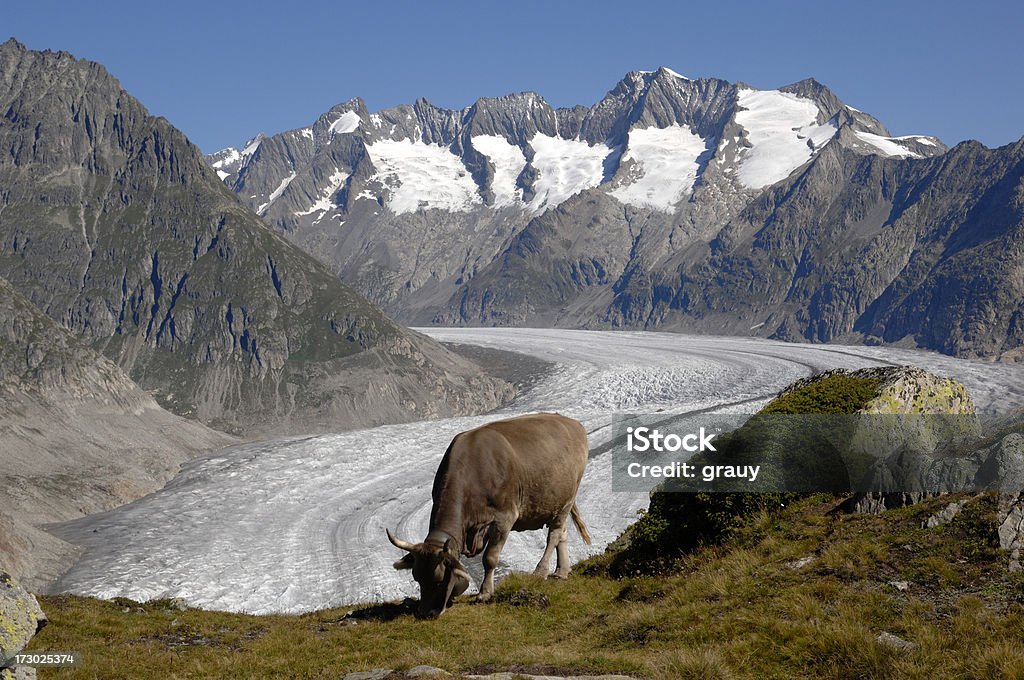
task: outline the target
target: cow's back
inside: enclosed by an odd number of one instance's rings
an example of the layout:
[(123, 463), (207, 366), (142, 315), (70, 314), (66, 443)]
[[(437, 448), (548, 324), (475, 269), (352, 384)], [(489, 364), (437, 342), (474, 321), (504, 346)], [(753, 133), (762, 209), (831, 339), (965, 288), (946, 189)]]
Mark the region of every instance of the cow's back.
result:
[(554, 516), (564, 512), (572, 505), (587, 462), (588, 452), (586, 431), (578, 421), (556, 414), (545, 413), (528, 415), (490, 423), (459, 435), (450, 446), (435, 480), (435, 503), (443, 493), (456, 493), (473, 507), (473, 514), (492, 510), (505, 511), (514, 506), (518, 517), (515, 528), (521, 530), (540, 528)]

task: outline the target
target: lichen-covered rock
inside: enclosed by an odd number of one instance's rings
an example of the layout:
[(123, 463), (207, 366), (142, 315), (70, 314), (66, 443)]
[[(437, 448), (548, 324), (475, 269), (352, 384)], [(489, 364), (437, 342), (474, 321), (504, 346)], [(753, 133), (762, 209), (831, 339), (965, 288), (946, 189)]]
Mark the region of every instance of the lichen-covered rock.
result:
[(952, 502), (939, 512), (931, 516), (921, 524), (923, 528), (933, 528), (947, 524), (955, 518), (965, 506), (964, 502)]
[(1012, 432), (1004, 437), (996, 444), (980, 452), (978, 457), (984, 460), (977, 471), (977, 479), (979, 486), (1012, 494), (1024, 489), (1024, 435), (1016, 432)]
[[(878, 491), (887, 493), (861, 494), (854, 500), (858, 511), (876, 511), (921, 500), (938, 484), (957, 489), (972, 484), (978, 465), (965, 465), (960, 459), (935, 461), (930, 455), (938, 448), (979, 437), (980, 429), (973, 401), (962, 383), (910, 366), (886, 366), (852, 370), (831, 370), (797, 381), (785, 389), (760, 411), (767, 416), (790, 415), (795, 423), (776, 422), (771, 418), (766, 419), (764, 428), (768, 437), (791, 427), (818, 434), (819, 446), (806, 436), (801, 440), (810, 442), (799, 455), (814, 458), (819, 465), (843, 473), (847, 490)], [(836, 489), (833, 484), (810, 490)]]
[[(14, 655), (24, 649), (31, 639), (46, 623), (47, 619), (34, 596), (25, 590), (4, 571), (0, 571), (0, 668), (7, 666)], [(15, 674), (8, 677), (17, 677)]]
[(997, 517), (998, 525), (998, 534), (1001, 548), (1009, 552), (1009, 570), (1015, 572), (1022, 570), (1021, 551), (1024, 546), (1024, 494), (1015, 495), (1003, 495), (1000, 500), (1000, 504)]
[[(1015, 497), (1024, 487), (1024, 435), (1014, 432), (1001, 436), (994, 444), (976, 449), (968, 443), (961, 452), (952, 454), (944, 450), (935, 455), (928, 451), (899, 449), (873, 464), (865, 483), (868, 488), (879, 490), (855, 497), (854, 512), (873, 513), (918, 502), (939, 493), (970, 491), (995, 491)], [(960, 509), (955, 503), (926, 522), (928, 528), (950, 521)]]
[(977, 410), (965, 386), (957, 381), (932, 374), (922, 369), (911, 366), (861, 368), (851, 374), (864, 378), (876, 378), (879, 382), (879, 393), (863, 407), (862, 412), (870, 414), (974, 414)]
[[(847, 440), (841, 451), (853, 488), (860, 489), (844, 506), (849, 511), (873, 513), (918, 502), (937, 493), (938, 489), (952, 490), (971, 485), (978, 466), (959, 460), (936, 460), (930, 456), (937, 448), (978, 437), (981, 431), (973, 401), (967, 389), (960, 383), (911, 366), (887, 366), (853, 370), (832, 370), (798, 381), (784, 390), (765, 410), (779, 409), (778, 403), (802, 403), (801, 397), (813, 393), (816, 401), (829, 400), (841, 404), (845, 413), (858, 414), (857, 418), (842, 422)], [(846, 384), (846, 394), (818, 394), (820, 385), (834, 383), (833, 393)]]

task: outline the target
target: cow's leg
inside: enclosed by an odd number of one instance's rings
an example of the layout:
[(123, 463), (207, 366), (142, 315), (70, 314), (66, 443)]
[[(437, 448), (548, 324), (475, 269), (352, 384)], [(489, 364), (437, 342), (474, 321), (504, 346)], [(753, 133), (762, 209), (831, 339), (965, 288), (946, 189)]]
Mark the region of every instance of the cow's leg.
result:
[[(565, 527), (565, 517), (554, 520), (549, 526), (546, 547), (544, 552), (533, 573), (534, 575), (546, 577), (549, 574), (551, 557), (559, 543), (562, 539)], [(559, 558), (559, 564), (561, 564), (561, 558)]]
[(568, 552), (568, 525), (563, 525), (561, 532), (561, 537), (557, 545), (557, 567), (554, 575), (558, 578), (563, 579), (568, 578), (570, 571), (570, 562)]
[(485, 602), (490, 600), (494, 591), (494, 572), (498, 564), (501, 551), (508, 535), (508, 530), (492, 525), (488, 543), (483, 555), (484, 577), (477, 598), (477, 602)]

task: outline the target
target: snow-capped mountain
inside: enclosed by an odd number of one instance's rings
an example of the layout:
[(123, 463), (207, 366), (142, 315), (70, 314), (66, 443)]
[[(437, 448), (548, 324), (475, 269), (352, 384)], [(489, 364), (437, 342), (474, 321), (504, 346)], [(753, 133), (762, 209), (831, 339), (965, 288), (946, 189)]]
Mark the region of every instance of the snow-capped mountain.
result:
[(260, 134), (240, 149), (228, 148), (207, 157), (222, 179), (261, 213), (285, 229), (347, 215), (359, 201), (372, 201), (397, 216), (432, 209), (459, 213), (515, 207), (532, 216), (553, 208), (581, 191), (598, 188), (625, 205), (671, 213), (692, 196), (709, 163), (716, 162), (725, 184), (737, 191), (756, 191), (782, 180), (813, 157), (844, 128), (852, 132), (838, 141), (863, 153), (902, 157), (924, 157), (942, 153), (946, 147), (932, 136), (891, 137), (879, 121), (840, 102), (825, 88), (811, 79), (777, 90), (764, 91), (713, 79), (691, 80), (664, 67), (656, 71), (632, 71), (597, 106), (554, 109), (537, 94), (524, 93), (480, 101), (459, 111), (439, 109), (425, 100), (371, 114), (359, 98), (337, 105), (309, 126), (270, 137)]
[[(930, 194), (920, 189), (947, 168), (948, 148), (933, 136), (892, 136), (880, 121), (841, 102), (828, 88), (810, 79), (771, 91), (716, 79), (691, 79), (663, 68), (629, 73), (597, 105), (555, 109), (533, 92), (481, 100), (463, 110), (441, 109), (424, 100), (370, 114), (359, 98), (337, 105), (309, 126), (269, 137), (258, 136), (240, 149), (227, 149), (207, 158), (223, 179), (258, 214), (400, 320), (417, 323), (659, 327), (825, 341), (833, 339), (895, 341), (909, 335), (919, 344), (957, 354), (999, 354), (1022, 344), (1007, 307), (982, 333), (952, 328), (973, 313), (964, 306), (941, 328), (922, 329), (921, 305), (944, 306), (931, 298), (908, 302), (906, 296), (957, 251), (918, 248), (924, 242), (947, 237), (931, 233), (940, 222), (964, 218), (962, 201), (948, 202), (948, 182), (924, 211), (907, 210)], [(1015, 160), (975, 145), (956, 150), (992, 166), (997, 175), (948, 177), (968, 203), (977, 202)], [(863, 277), (855, 267), (876, 259), (881, 269)], [(825, 285), (841, 285), (843, 293), (822, 304)], [(904, 294), (872, 307), (894, 285)], [(1019, 299), (1021, 285), (1012, 284), (1010, 298)], [(957, 284), (977, 292), (976, 281)], [(896, 311), (905, 302), (916, 309)]]

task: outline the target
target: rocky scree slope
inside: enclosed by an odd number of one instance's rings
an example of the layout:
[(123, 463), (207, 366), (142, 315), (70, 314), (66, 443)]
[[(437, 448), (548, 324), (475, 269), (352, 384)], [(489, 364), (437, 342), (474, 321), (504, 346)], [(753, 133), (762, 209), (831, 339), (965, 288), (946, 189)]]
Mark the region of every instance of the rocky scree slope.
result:
[(0, 486), (0, 565), (35, 589), (55, 577), (76, 553), (75, 548), (38, 529), (38, 525), (71, 519), (114, 507), (156, 490), (176, 473), (179, 465), (199, 452), (232, 443), (231, 437), (165, 411), (112, 362), (85, 346), (71, 333), (38, 310), (0, 278), (0, 465), (4, 481)]
[(933, 136), (892, 137), (880, 121), (841, 102), (828, 88), (811, 79), (766, 92), (716, 79), (689, 79), (665, 68), (630, 73), (593, 107), (553, 108), (533, 92), (481, 100), (463, 110), (443, 110), (424, 100), (370, 114), (359, 98), (337, 105), (310, 125), (207, 156), (223, 181), (267, 221), (397, 318), (414, 323), (649, 328), (754, 335), (791, 340), (901, 342), (962, 356), (1018, 356), (1024, 336), (1024, 318), (1020, 313), (1022, 252), (1022, 142), (992, 151), (972, 141), (949, 150)]
[(168, 122), (150, 115), (102, 66), (61, 53), (29, 51), (11, 39), (0, 48), (0, 274), (35, 305), (115, 362), (166, 408), (223, 429), (248, 433), (335, 429), (486, 409), (495, 406), (511, 389), (424, 337), (397, 326), (309, 256), (271, 231), (222, 184), (196, 148)]

